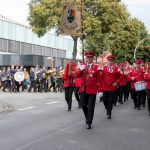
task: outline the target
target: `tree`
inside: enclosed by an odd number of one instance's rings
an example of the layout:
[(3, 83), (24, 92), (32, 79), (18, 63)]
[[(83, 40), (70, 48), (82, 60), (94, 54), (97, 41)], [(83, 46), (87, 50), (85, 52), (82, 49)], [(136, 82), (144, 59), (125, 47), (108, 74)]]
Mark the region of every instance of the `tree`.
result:
[[(117, 0), (93, 0), (95, 1), (87, 0), (83, 0), (84, 3), (83, 8), (83, 22), (84, 34), (86, 35), (85, 44), (85, 48), (89, 50), (93, 50), (98, 57), (102, 52), (104, 50), (110, 50), (116, 57), (120, 61), (127, 59), (132, 59), (133, 51), (137, 43), (143, 38), (148, 35), (148, 33), (143, 23), (139, 21), (139, 20), (135, 18), (131, 18), (130, 15), (123, 4), (118, 2)], [(30, 24), (32, 27), (34, 32), (38, 34), (38, 36), (43, 36), (47, 32), (53, 28), (55, 28), (58, 35), (60, 30), (60, 22), (62, 7), (62, 2), (59, 0), (31, 0), (29, 7), (30, 8), (29, 19)], [(77, 41), (78, 37), (72, 37), (74, 41), (74, 45), (73, 58), (76, 58), (77, 45)], [(79, 5), (82, 0), (71, 0), (75, 3)]]
[[(87, 16), (89, 16), (90, 19), (88, 21), (86, 17), (85, 16), (86, 20), (84, 22), (85, 27), (85, 31), (87, 35), (86, 42), (86, 48), (89, 48), (94, 49), (97, 54), (101, 54), (103, 50), (110, 50), (119, 46), (119, 42), (118, 45), (117, 45), (114, 40), (116, 39), (117, 34), (119, 34), (127, 20), (129, 15), (124, 6), (120, 4), (115, 0), (107, 1), (109, 0), (98, 0), (93, 2), (85, 1), (88, 3), (85, 3), (86, 10)], [(92, 25), (88, 25), (91, 23), (92, 21)], [(96, 24), (98, 26), (95, 28)], [(95, 23), (94, 21), (95, 19)]]
[[(62, 4), (61, 0), (31, 0), (30, 4), (29, 5), (29, 15), (28, 19), (34, 33), (35, 32), (40, 37), (44, 35), (44, 34), (52, 29), (55, 29), (57, 34), (59, 34), (60, 28), (60, 21), (62, 9)], [(74, 41), (74, 45), (73, 56), (74, 60), (76, 58), (77, 42), (78, 37), (74, 36), (72, 36), (72, 37)]]
[[(126, 60), (130, 60), (130, 62), (133, 58), (133, 52), (138, 42), (145, 37), (147, 37), (148, 33), (143, 23), (137, 19), (135, 18), (131, 18), (129, 13), (127, 12), (126, 7), (122, 4), (118, 3), (114, 1), (101, 0), (101, 4), (98, 4), (98, 0), (96, 6), (92, 8), (90, 5), (90, 10), (93, 14), (91, 15), (95, 17), (93, 18), (99, 20), (99, 31), (90, 30), (86, 31), (90, 33), (86, 34), (89, 36), (86, 39), (86, 47), (89, 48), (96, 50), (96, 53), (101, 53), (101, 51), (106, 50), (110, 50), (113, 54), (118, 62), (121, 61)], [(97, 15), (97, 14), (101, 14), (102, 15)], [(142, 50), (143, 54), (145, 53)]]

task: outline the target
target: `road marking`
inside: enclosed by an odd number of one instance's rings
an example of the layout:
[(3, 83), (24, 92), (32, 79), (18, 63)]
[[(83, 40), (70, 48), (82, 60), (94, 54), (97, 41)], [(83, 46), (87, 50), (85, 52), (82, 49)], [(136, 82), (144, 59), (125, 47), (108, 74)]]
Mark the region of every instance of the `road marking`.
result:
[(45, 103), (49, 105), (52, 104), (59, 103), (59, 101), (54, 101), (53, 102)]
[(28, 110), (36, 107), (34, 106), (32, 106), (30, 107), (18, 109), (19, 111)]

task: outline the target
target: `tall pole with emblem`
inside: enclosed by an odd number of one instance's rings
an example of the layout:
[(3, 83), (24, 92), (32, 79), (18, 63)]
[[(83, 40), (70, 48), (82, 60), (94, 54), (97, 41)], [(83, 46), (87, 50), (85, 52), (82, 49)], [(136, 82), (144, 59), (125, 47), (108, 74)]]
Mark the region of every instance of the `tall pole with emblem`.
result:
[(72, 37), (74, 42), (73, 55), (73, 60), (76, 60), (77, 50), (77, 43), (78, 37), (81, 37), (81, 10), (80, 8), (81, 6), (74, 3), (73, 0), (69, 1), (70, 0), (64, 0), (62, 1), (63, 3), (63, 9), (61, 17), (61, 21), (60, 34), (70, 36)]
[(82, 51), (82, 60), (84, 63), (84, 52), (85, 54), (84, 49), (84, 34), (83, 21), (83, 0), (81, 0), (81, 37)]

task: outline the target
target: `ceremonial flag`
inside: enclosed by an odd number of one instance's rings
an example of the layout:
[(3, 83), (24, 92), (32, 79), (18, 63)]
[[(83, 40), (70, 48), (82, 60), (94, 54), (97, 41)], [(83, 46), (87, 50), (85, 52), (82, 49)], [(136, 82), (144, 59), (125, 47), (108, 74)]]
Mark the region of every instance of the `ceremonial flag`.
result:
[(80, 7), (82, 6), (78, 6), (73, 4), (64, 3), (63, 8), (61, 19), (61, 21), (60, 34), (64, 35), (79, 36), (81, 35), (81, 14)]

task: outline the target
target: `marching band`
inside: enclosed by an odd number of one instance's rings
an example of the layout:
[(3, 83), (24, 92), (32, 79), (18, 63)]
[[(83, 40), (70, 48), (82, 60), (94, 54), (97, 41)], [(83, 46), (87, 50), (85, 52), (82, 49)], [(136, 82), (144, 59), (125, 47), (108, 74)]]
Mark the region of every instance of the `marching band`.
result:
[(72, 96), (74, 92), (74, 94), (78, 104), (78, 108), (82, 108), (85, 119), (86, 128), (91, 130), (94, 116), (94, 111), (95, 107), (96, 97), (98, 97), (100, 102), (103, 102), (106, 113), (107, 119), (111, 119), (113, 107), (116, 106), (117, 102), (122, 105), (124, 103), (129, 100), (129, 94), (133, 102), (133, 107), (138, 110), (145, 106), (147, 99), (148, 111), (150, 116), (150, 63), (145, 63), (143, 59), (138, 59), (134, 60), (133, 65), (130, 65), (129, 62), (125, 61), (118, 64), (114, 63), (115, 58), (111, 55), (107, 57), (107, 64), (93, 62), (94, 58), (94, 53), (90, 51), (85, 53), (85, 62), (79, 62), (77, 63), (71, 60), (67, 61), (66, 65), (64, 69), (62, 67), (51, 69), (50, 68), (46, 69), (45, 67), (41, 68), (31, 67), (29, 73), (25, 67), (12, 66), (5, 68), (0, 68), (0, 87), (4, 93), (7, 88), (9, 92), (19, 92), (22, 86), (22, 91), (35, 92), (50, 92), (52, 87), (54, 92), (58, 92), (56, 91), (64, 92), (67, 105), (67, 110), (71, 112), (72, 106)]
[[(20, 92), (21, 88), (23, 93), (26, 89), (26, 91), (31, 92), (33, 88), (33, 92), (46, 92), (50, 91), (51, 87), (53, 87), (53, 91), (55, 92), (59, 91), (62, 92), (63, 90), (63, 81), (62, 79), (63, 69), (64, 68), (60, 67), (56, 69), (58, 70), (54, 69), (53, 70), (49, 68), (47, 70), (45, 67), (41, 68), (42, 67), (37, 68), (35, 67), (31, 67), (29, 71), (27, 71), (26, 67), (20, 66), (13, 66), (13, 65), (10, 67), (4, 67), (0, 69), (0, 89), (5, 93), (7, 88), (9, 92)], [(59, 83), (58, 81), (59, 79)], [(54, 87), (53, 85), (54, 83)]]
[[(75, 91), (76, 98), (78, 102), (82, 108), (85, 118), (86, 128), (91, 130), (94, 116), (94, 111), (96, 98), (96, 94), (99, 97), (101, 102), (103, 102), (106, 112), (107, 119), (112, 119), (112, 114), (113, 106), (116, 106), (117, 102), (122, 105), (124, 103), (129, 100), (129, 94), (133, 102), (134, 108), (138, 110), (145, 106), (146, 100), (147, 98), (149, 116), (150, 114), (150, 64), (145, 64), (143, 59), (139, 59), (135, 60), (131, 66), (128, 61), (124, 61), (117, 65), (114, 61), (115, 57), (111, 55), (107, 57), (107, 64), (97, 63), (93, 63), (94, 53), (92, 52), (86, 52), (85, 55), (86, 60), (85, 63), (80, 62), (74, 67), (73, 74), (69, 74), (69, 66), (70, 62), (67, 63), (65, 68), (64, 75), (64, 84), (65, 90), (67, 87), (67, 92), (65, 92), (65, 96), (67, 103), (67, 105), (70, 100), (72, 104), (72, 97), (73, 89), (77, 88)], [(69, 112), (71, 109), (71, 105), (68, 105)]]

